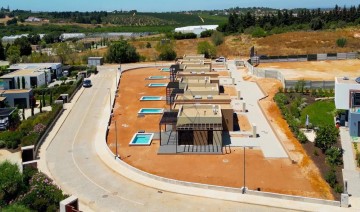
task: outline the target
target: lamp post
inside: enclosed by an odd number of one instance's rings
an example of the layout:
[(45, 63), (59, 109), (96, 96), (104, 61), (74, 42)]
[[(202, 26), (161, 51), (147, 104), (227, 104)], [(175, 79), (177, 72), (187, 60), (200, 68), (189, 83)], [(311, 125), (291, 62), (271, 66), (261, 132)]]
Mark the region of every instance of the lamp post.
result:
[(110, 115), (111, 115), (112, 106), (111, 105), (111, 92), (110, 88), (108, 88), (109, 94), (109, 101)]
[(117, 131), (117, 123), (115, 119), (115, 132), (116, 146), (116, 150), (115, 161), (117, 157), (120, 158), (118, 154), (118, 146)]
[(242, 193), (245, 194), (246, 192), (246, 185), (245, 187), (246, 180), (245, 182), (246, 177), (245, 170), (246, 172), (245, 163), (245, 157), (246, 159), (245, 154), (245, 146), (243, 146), (244, 154), (243, 159), (244, 163), (243, 164), (244, 174), (243, 185), (243, 189)]

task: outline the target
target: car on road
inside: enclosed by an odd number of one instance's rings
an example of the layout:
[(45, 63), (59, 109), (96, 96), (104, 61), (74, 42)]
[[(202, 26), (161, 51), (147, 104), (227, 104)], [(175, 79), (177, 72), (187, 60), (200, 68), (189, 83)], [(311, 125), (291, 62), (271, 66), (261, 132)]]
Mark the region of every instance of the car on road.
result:
[(92, 85), (92, 83), (90, 79), (86, 78), (83, 80), (83, 87), (87, 88), (85, 87), (91, 87)]
[(226, 62), (226, 58), (224, 57), (220, 57), (216, 59), (215, 62)]

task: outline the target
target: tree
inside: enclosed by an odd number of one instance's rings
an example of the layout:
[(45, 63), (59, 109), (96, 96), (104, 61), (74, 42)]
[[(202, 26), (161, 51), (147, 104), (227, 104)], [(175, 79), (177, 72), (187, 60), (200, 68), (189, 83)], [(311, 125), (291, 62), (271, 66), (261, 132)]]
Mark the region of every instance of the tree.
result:
[(55, 45), (54, 50), (57, 55), (60, 59), (61, 64), (62, 63), (65, 63), (66, 61), (73, 52), (73, 51), (69, 46), (67, 43), (59, 43)]
[(120, 63), (125, 63), (138, 62), (140, 58), (140, 55), (136, 52), (136, 48), (128, 43), (128, 42), (124, 40), (121, 40), (111, 44), (108, 50), (107, 55), (107, 59), (109, 62)]
[(206, 58), (212, 58), (216, 56), (216, 50), (215, 46), (211, 45), (210, 43), (206, 41), (203, 41), (198, 43), (197, 50), (198, 54), (204, 54)]
[(29, 42), (33, 45), (35, 45), (39, 44), (40, 40), (41, 42), (40, 35), (33, 33), (31, 34), (29, 34), (27, 38)]
[(0, 60), (5, 60), (6, 59), (5, 50), (3, 45), (0, 39)]
[(206, 30), (202, 32), (201, 31), (200, 36), (201, 38), (210, 37), (211, 37), (214, 31), (215, 30)]
[(224, 41), (224, 37), (223, 33), (222, 33), (218, 31), (213, 31), (212, 36), (211, 34), (211, 39), (214, 45), (217, 46), (221, 45)]
[(310, 23), (310, 27), (311, 29), (317, 31), (315, 30), (319, 30), (323, 29), (324, 25), (324, 24), (323, 20), (319, 17), (315, 17), (317, 18), (312, 19)]
[(24, 75), (23, 77), (22, 75), (22, 81), (21, 79), (22, 83), (22, 89), (25, 89), (26, 84), (25, 79)]
[(324, 152), (337, 142), (338, 134), (339, 134), (338, 130), (335, 126), (331, 125), (323, 125), (325, 126), (320, 126), (319, 130), (316, 132), (315, 145), (316, 146), (324, 151)]
[(8, 203), (16, 197), (19, 192), (20, 194), (22, 187), (23, 189), (23, 179), (22, 175), (19, 170), (18, 166), (16, 164), (12, 164), (8, 161), (7, 161), (0, 163), (0, 198), (2, 195), (2, 200), (6, 203)]
[(151, 48), (152, 47), (150, 42), (147, 42), (146, 44), (146, 48)]
[(174, 44), (170, 42), (171, 43), (163, 43), (163, 45), (160, 41), (156, 47), (156, 49), (159, 53), (159, 59), (162, 60), (168, 61), (172, 60), (176, 60), (175, 59), (177, 55), (174, 49)]
[(12, 64), (16, 63), (20, 61), (20, 49), (19, 47), (15, 45), (11, 45), (6, 52), (7, 59), (10, 63), (11, 64)]
[(18, 38), (14, 41), (14, 45), (18, 46), (20, 50), (20, 56), (22, 56), (27, 55), (25, 56), (31, 55), (32, 51), (32, 48), (30, 43), (28, 39), (26, 38), (28, 37), (20, 37), (22, 38)]
[(17, 77), (17, 88), (20, 89), (20, 77)]

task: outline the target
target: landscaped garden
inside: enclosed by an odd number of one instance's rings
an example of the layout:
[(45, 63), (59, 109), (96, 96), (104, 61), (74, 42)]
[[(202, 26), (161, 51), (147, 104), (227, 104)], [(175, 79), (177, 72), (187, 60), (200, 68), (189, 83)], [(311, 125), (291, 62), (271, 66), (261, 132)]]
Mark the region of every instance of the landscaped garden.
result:
[(26, 168), (21, 172), (16, 164), (12, 164), (7, 161), (0, 163), (0, 211), (7, 212), (23, 212), (38, 211), (42, 212), (49, 211), (59, 211), (59, 202), (68, 197), (63, 193), (62, 190), (52, 182), (52, 180), (36, 169), (32, 168)]
[[(279, 92), (275, 95), (274, 99), (280, 109), (284, 119), (286, 120), (292, 132), (302, 145), (307, 153), (318, 167), (322, 175), (332, 188), (335, 196), (339, 197), (339, 194), (343, 191), (342, 184), (342, 172), (343, 164), (342, 157), (343, 151), (341, 148), (338, 129), (335, 127), (334, 118), (336, 114), (334, 100), (330, 98), (323, 98), (333, 96), (333, 90), (313, 89), (312, 90), (304, 88), (300, 81), (295, 88), (283, 90), (279, 88)], [(310, 143), (301, 128), (308, 128), (306, 130), (314, 130), (316, 135), (315, 141)], [(309, 117), (308, 122), (306, 119), (307, 115)]]
[[(38, 99), (40, 102), (40, 113), (36, 114), (32, 116), (27, 119), (20, 122), (19, 111), (13, 112), (12, 123), (16, 123), (7, 131), (0, 132), (0, 148), (17, 149), (19, 145), (24, 146), (37, 144), (42, 136), (53, 121), (60, 112), (62, 108), (62, 105), (54, 104), (54, 100), (61, 94), (68, 94), (70, 97), (82, 83), (82, 78), (74, 83), (62, 85), (50, 88), (44, 88), (34, 89), (34, 96), (35, 98), (33, 104), (35, 107), (35, 99)], [(49, 105), (52, 107), (52, 111), (42, 111), (42, 107)]]

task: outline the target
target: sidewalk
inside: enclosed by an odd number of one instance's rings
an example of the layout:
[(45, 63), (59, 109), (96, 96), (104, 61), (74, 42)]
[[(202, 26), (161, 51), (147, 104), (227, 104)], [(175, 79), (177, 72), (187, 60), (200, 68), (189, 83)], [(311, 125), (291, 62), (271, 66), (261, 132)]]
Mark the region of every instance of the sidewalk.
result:
[[(246, 104), (246, 108), (248, 111), (246, 115), (250, 123), (256, 125), (257, 129), (258, 138), (255, 138), (256, 141), (254, 145), (255, 146), (259, 145), (265, 157), (270, 158), (289, 158), (286, 152), (277, 138), (271, 127), (267, 121), (259, 106), (258, 102), (261, 98), (265, 97), (261, 90), (256, 83), (244, 81), (243, 77), (241, 72), (237, 70), (234, 61), (227, 64), (232, 77), (235, 78), (236, 90), (241, 92), (241, 96), (244, 100), (232, 100), (232, 104), (235, 110), (242, 110), (242, 103), (245, 102)], [(250, 140), (247, 138), (236, 138), (237, 142), (241, 139)]]
[(351, 138), (347, 127), (340, 127), (340, 133), (342, 148), (344, 150), (343, 157), (344, 164), (343, 175), (343, 179), (348, 181), (348, 192), (351, 196), (350, 197), (350, 203), (353, 207), (358, 208), (360, 208), (360, 173), (356, 168), (356, 163), (355, 163), (352, 140)]

